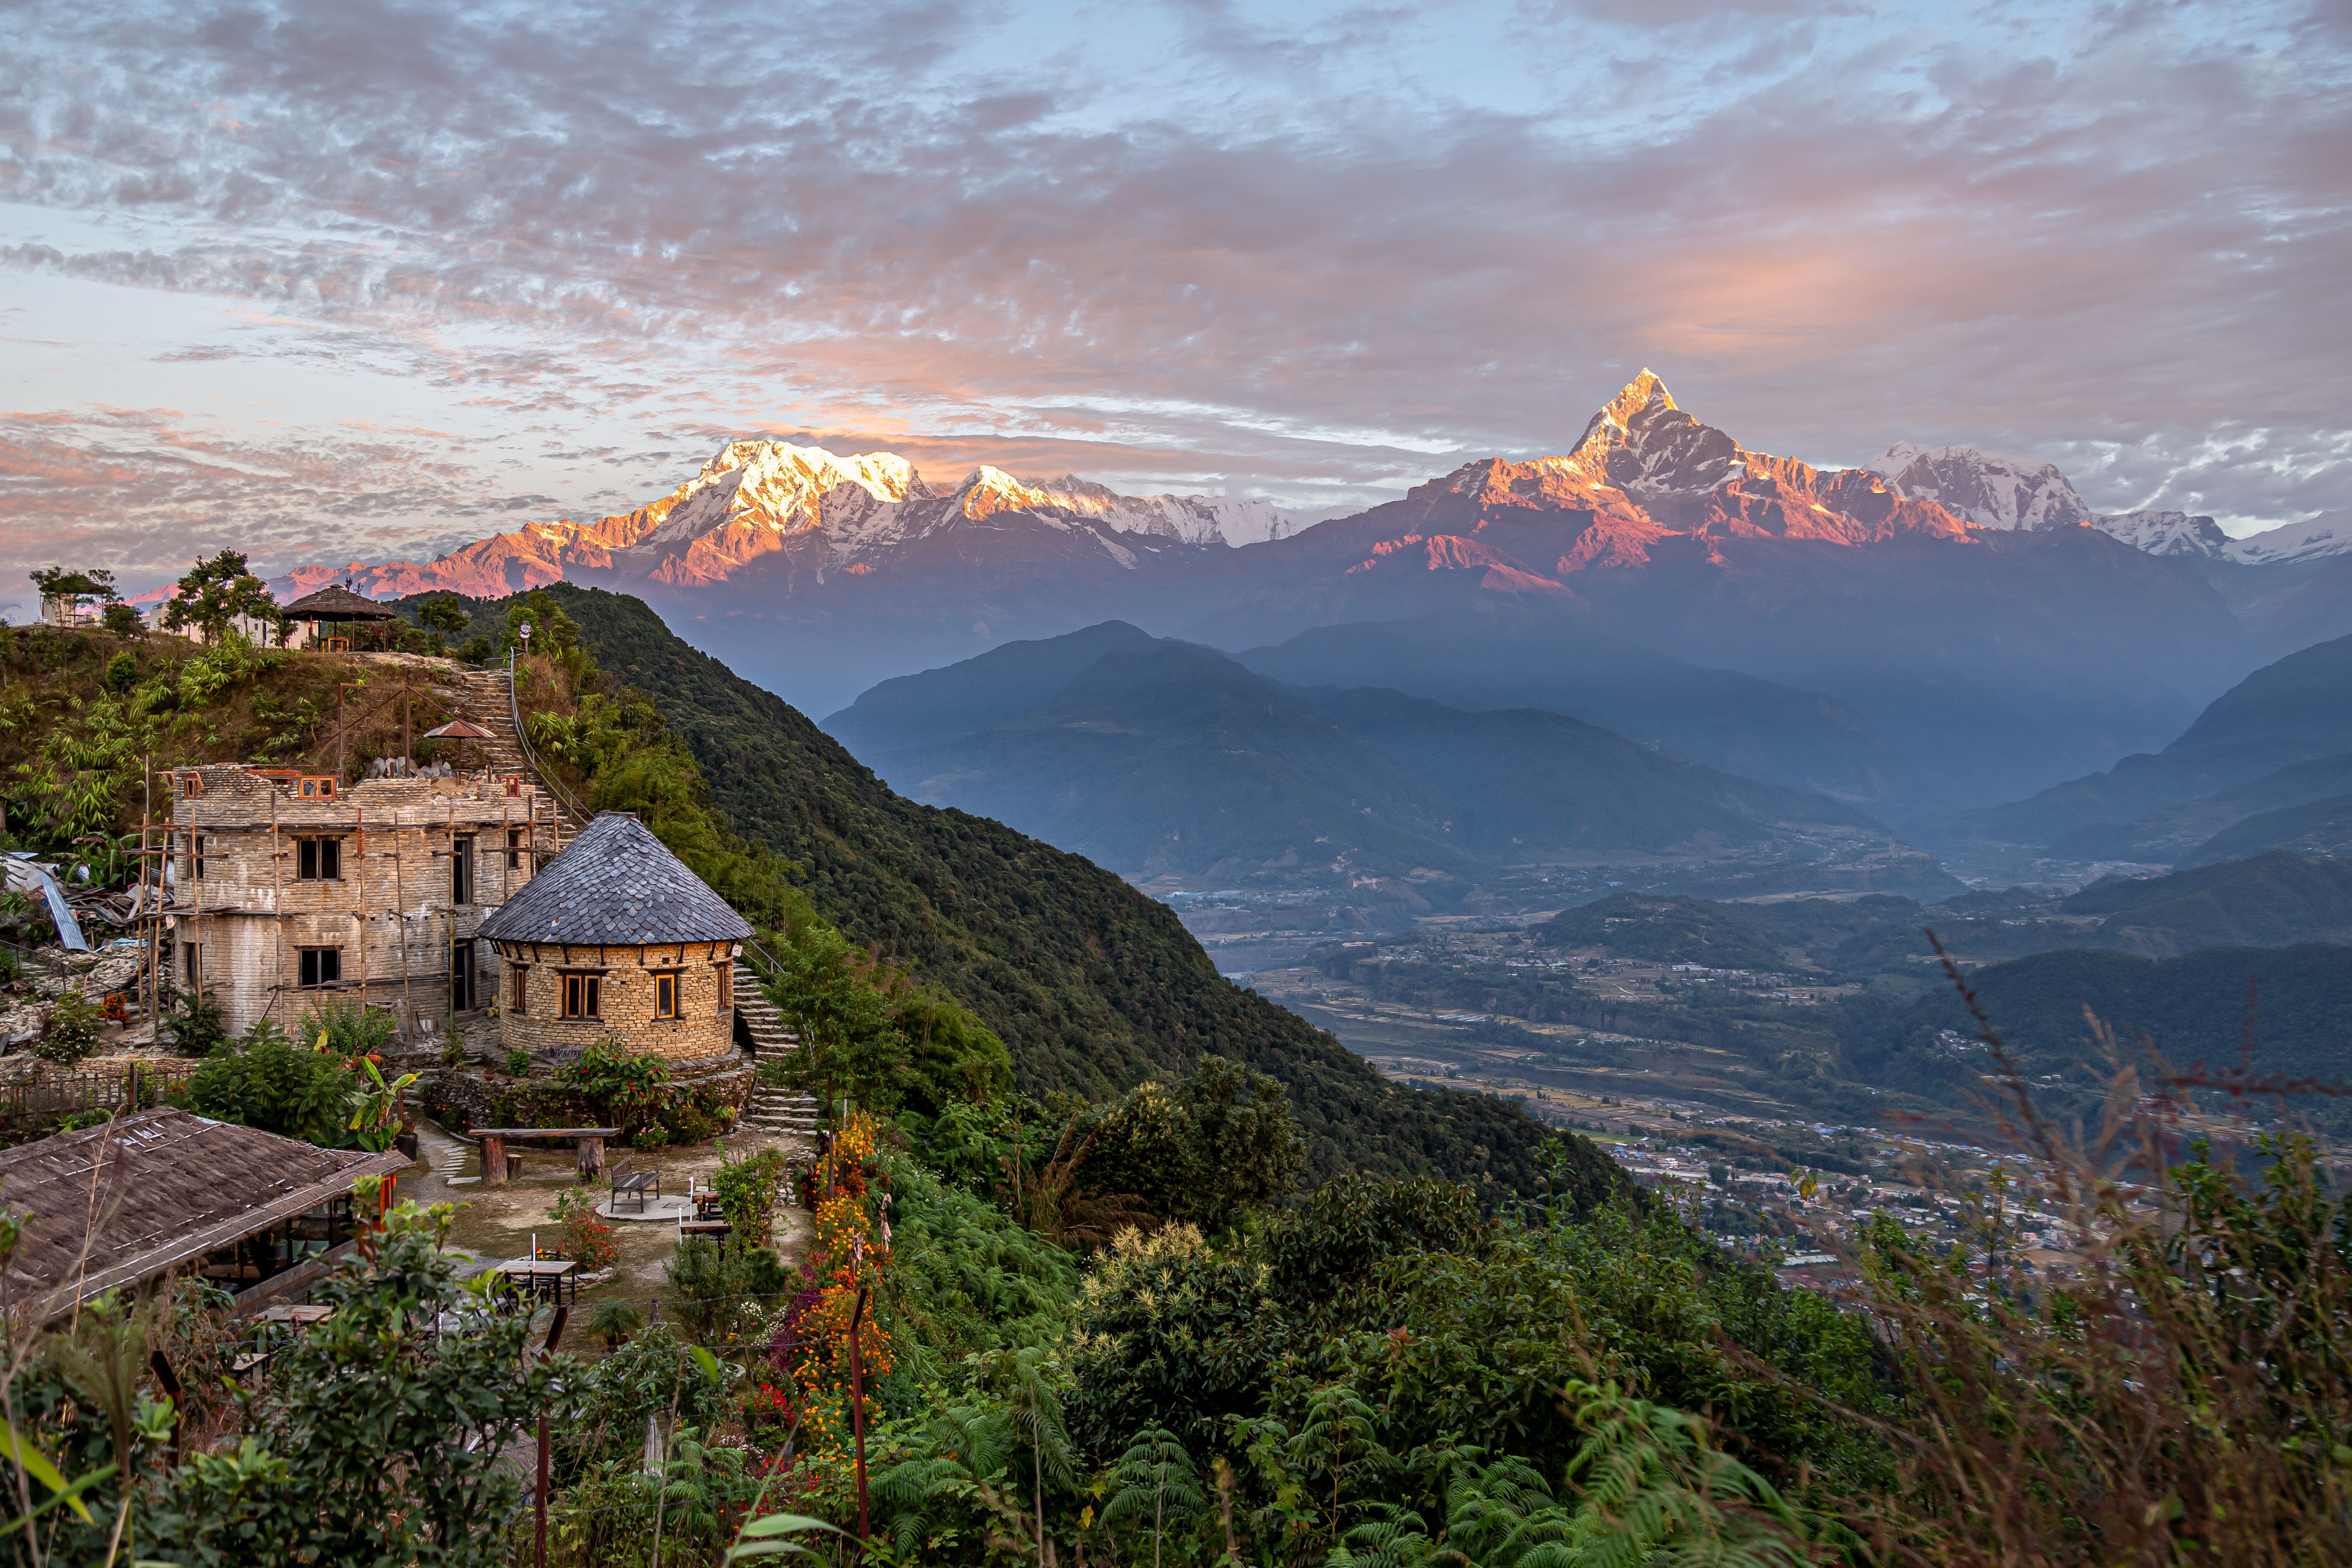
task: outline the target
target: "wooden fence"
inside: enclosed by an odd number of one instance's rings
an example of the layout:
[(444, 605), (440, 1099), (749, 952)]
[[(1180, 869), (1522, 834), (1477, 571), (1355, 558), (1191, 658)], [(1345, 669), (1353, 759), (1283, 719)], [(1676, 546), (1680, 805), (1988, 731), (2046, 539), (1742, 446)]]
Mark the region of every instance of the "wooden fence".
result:
[(134, 1063), (104, 1069), (16, 1079), (6, 1083), (0, 1098), (0, 1123), (15, 1126), (27, 1121), (47, 1121), (91, 1110), (140, 1110), (163, 1104), (170, 1089), (184, 1082), (197, 1064), (192, 1060), (163, 1063)]

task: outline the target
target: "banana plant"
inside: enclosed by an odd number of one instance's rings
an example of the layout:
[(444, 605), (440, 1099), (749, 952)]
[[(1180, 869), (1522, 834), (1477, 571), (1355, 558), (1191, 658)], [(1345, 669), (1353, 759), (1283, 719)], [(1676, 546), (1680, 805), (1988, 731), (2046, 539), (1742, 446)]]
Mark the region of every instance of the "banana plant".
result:
[(355, 1134), (360, 1147), (371, 1152), (380, 1152), (391, 1147), (402, 1121), (402, 1093), (420, 1077), (413, 1071), (387, 1083), (373, 1060), (360, 1057), (355, 1063), (370, 1082), (351, 1091), (345, 1104), (350, 1114), (346, 1128)]

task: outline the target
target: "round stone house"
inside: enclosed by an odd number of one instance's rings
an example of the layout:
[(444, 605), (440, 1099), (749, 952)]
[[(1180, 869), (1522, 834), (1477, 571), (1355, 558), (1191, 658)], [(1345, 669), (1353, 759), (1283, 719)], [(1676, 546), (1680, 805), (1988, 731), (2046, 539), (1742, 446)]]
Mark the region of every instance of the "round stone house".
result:
[(656, 1055), (680, 1068), (705, 1069), (739, 1059), (734, 1036), (734, 960), (753, 929), (630, 814), (604, 812), (478, 928), (500, 958), (499, 1028), (505, 1047), (558, 1061), (572, 1059), (600, 1038), (615, 1037), (635, 1053)]

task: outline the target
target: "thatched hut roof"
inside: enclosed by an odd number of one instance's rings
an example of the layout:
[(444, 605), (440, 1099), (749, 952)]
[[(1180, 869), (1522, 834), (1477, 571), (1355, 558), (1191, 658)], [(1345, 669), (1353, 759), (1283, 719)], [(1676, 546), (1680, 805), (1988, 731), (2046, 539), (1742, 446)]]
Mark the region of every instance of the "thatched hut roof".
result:
[(339, 621), (381, 621), (399, 619), (398, 613), (338, 584), (330, 584), (284, 606), (281, 613), (292, 620), (314, 622)]
[(10, 1315), (28, 1327), (112, 1288), (130, 1287), (346, 1194), (360, 1177), (402, 1170), (411, 1163), (401, 1153), (333, 1150), (164, 1107), (0, 1152), (0, 1206), (27, 1218), (20, 1243), (0, 1271)]

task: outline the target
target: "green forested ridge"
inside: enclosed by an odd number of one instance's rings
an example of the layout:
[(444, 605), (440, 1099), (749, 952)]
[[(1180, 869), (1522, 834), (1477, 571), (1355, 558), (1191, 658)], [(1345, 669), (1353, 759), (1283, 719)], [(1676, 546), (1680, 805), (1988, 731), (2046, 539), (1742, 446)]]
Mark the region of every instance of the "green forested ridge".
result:
[[(1349, 1169), (1396, 1174), (1444, 1173), (1496, 1190), (1536, 1191), (1544, 1178), (1533, 1153), (1545, 1132), (1515, 1106), (1486, 1096), (1394, 1087), (1329, 1035), (1223, 979), (1172, 912), (1089, 862), (964, 813), (923, 807), (897, 795), (798, 711), (679, 640), (637, 599), (561, 585), (542, 591), (582, 626), (587, 646), (608, 675), (650, 695), (708, 781), (712, 801), (736, 828), (799, 868), (794, 878), (821, 914), (854, 940), (946, 989), (1006, 1041), (1022, 1087), (1101, 1098), (1154, 1077), (1173, 1078), (1213, 1051), (1287, 1085), (1308, 1147), (1310, 1180)], [(1580, 1140), (1573, 1153), (1583, 1180), (1595, 1193), (1615, 1180), (1612, 1165)], [(473, 606), (478, 626), (493, 607)]]

